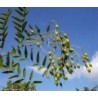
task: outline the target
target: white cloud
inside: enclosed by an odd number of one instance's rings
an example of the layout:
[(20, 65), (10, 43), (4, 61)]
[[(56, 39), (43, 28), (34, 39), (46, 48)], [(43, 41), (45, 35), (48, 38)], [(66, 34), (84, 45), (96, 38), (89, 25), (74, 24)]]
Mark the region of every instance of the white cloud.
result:
[[(92, 58), (91, 61), (92, 65), (93, 65), (91, 73), (88, 73), (85, 67), (86, 66), (81, 67), (80, 69), (76, 69), (73, 74), (71, 74), (67, 73), (67, 74), (70, 80), (71, 79), (72, 79), (84, 77), (90, 79), (92, 81), (98, 81), (98, 52), (96, 52)], [(43, 69), (39, 71), (38, 69), (40, 68), (37, 66), (33, 66), (35, 67), (31, 67), (35, 72), (39, 74), (43, 74), (43, 73), (46, 69), (47, 68), (43, 68)], [(65, 71), (66, 71), (66, 70), (65, 69)]]
[(84, 75), (92, 80), (96, 80), (94, 81), (98, 80), (98, 52), (96, 52), (94, 56), (92, 58), (91, 62), (93, 66), (92, 69), (91, 73), (89, 75), (87, 74)]
[(32, 70), (39, 74), (43, 74), (46, 69), (47, 68), (42, 68), (41, 70), (37, 70), (39, 69), (39, 66), (34, 66), (30, 67)]
[(90, 79), (92, 81), (98, 81), (98, 52), (96, 52), (92, 58), (91, 62), (93, 66), (91, 72), (92, 73), (88, 73), (85, 67), (86, 66), (81, 67), (81, 69), (79, 69), (75, 70), (73, 74), (72, 75), (68, 74), (67, 74), (70, 80), (71, 79), (84, 77)]

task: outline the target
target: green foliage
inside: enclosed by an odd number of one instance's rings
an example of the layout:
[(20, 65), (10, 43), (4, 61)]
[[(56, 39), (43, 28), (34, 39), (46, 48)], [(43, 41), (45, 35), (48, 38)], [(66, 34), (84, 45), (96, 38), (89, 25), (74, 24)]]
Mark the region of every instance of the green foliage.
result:
[[(13, 18), (13, 26), (16, 32), (15, 31), (15, 36), (14, 40), (16, 41), (17, 45), (18, 46), (12, 46), (12, 49), (5, 54), (4, 55), (0, 55), (0, 69), (1, 69), (5, 70), (1, 73), (5, 74), (9, 74), (12, 75), (8, 78), (11, 80), (14, 79), (16, 80), (12, 83), (11, 81), (10, 84), (13, 90), (12, 85), (16, 90), (18, 86), (19, 88), (17, 89), (22, 90), (31, 90), (32, 86), (31, 85), (42, 83), (42, 81), (32, 81), (33, 79), (34, 73), (32, 70), (29, 76), (29, 78), (27, 82), (24, 81), (26, 81), (27, 71), (25, 65), (22, 68), (21, 63), (29, 60), (29, 59), (33, 62), (32, 67), (40, 65), (39, 69), (38, 70), (40, 71), (44, 69), (45, 69), (42, 75), (43, 76), (49, 78), (49, 77), (53, 77), (54, 79), (54, 84), (57, 86), (63, 86), (62, 81), (63, 78), (65, 81), (68, 80), (68, 77), (66, 73), (73, 74), (74, 72), (77, 68), (80, 69), (81, 67), (81, 62), (84, 63), (84, 64), (86, 68), (89, 73), (91, 72), (92, 64), (90, 64), (90, 60), (88, 54), (81, 49), (83, 55), (81, 56), (78, 52), (78, 51), (74, 49), (73, 44), (72, 46), (70, 40), (65, 32), (61, 33), (59, 30), (59, 25), (57, 24), (55, 24), (54, 30), (51, 30), (51, 25), (49, 24), (46, 29), (46, 33), (42, 33), (39, 27), (40, 26), (35, 25), (35, 27), (32, 27), (28, 22), (26, 19), (26, 17), (28, 13), (28, 9), (24, 7), (20, 7), (15, 9), (16, 15), (11, 17)], [(11, 16), (11, 10), (7, 9), (9, 10), (5, 13), (2, 13), (0, 17), (0, 48), (3, 49), (5, 41), (6, 38), (8, 34), (7, 31), (8, 26), (7, 25), (8, 19), (9, 21), (9, 16)], [(6, 89), (5, 87), (3, 90), (11, 90), (9, 84)], [(24, 87), (25, 88), (21, 88), (22, 84)], [(32, 49), (36, 47), (36, 50)], [(27, 89), (28, 86), (30, 86), (31, 87)], [(53, 20), (52, 23), (54, 22)], [(41, 54), (42, 52), (42, 56)], [(5, 58), (6, 56), (6, 60)]]
[(14, 83), (13, 85), (12, 81), (8, 81), (7, 86), (1, 90), (4, 91), (35, 91), (36, 89), (35, 85), (29, 82), (18, 83)]
[[(98, 86), (97, 85), (95, 86), (94, 87), (90, 89), (91, 88), (85, 87), (83, 89), (83, 91), (98, 91)], [(77, 91), (80, 91), (78, 90), (80, 89), (76, 88)]]
[(17, 16), (13, 16), (13, 23), (16, 30), (16, 34), (15, 38), (16, 42), (20, 44), (21, 43), (23, 42), (25, 38), (24, 34), (23, 34), (26, 28), (27, 23), (26, 18), (25, 20), (27, 13), (28, 15), (28, 11), (27, 8), (22, 8), (22, 11), (21, 8), (17, 8), (19, 9), (15, 9), (15, 11), (17, 14)]
[(7, 25), (8, 20), (11, 13), (11, 10), (9, 8), (8, 11), (5, 13), (0, 13), (0, 48), (3, 48), (4, 46), (5, 41), (8, 34), (7, 31), (8, 28)]

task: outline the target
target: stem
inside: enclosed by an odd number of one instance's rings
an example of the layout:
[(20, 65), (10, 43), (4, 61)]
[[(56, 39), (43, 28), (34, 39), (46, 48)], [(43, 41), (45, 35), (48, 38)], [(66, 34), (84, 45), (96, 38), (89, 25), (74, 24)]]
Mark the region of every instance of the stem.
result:
[(70, 46), (75, 47), (81, 50), (82, 50), (83, 54), (85, 51), (82, 47), (76, 45), (72, 45)]
[(47, 55), (47, 51), (41, 46), (40, 47)]

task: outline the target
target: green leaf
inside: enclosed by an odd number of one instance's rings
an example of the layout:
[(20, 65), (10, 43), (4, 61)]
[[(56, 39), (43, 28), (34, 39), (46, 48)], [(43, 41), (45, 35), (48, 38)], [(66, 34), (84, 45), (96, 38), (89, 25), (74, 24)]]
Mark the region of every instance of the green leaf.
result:
[(35, 27), (37, 31), (37, 33), (40, 33), (40, 30), (38, 26), (36, 24)]
[(3, 35), (2, 40), (3, 48), (4, 46), (4, 45), (6, 37), (8, 34), (7, 33)]
[(27, 24), (27, 21), (25, 21), (22, 26), (22, 33), (24, 31)]
[(4, 43), (3, 41), (0, 47), (3, 48), (4, 47)]
[(18, 63), (17, 70), (18, 75), (21, 74), (21, 68), (19, 64)]
[(44, 41), (44, 39), (42, 35), (40, 34), (39, 33), (40, 38), (42, 41), (43, 43)]
[(8, 78), (9, 79), (18, 78), (19, 75), (14, 75)]
[(24, 8), (23, 7), (19, 7), (17, 8), (21, 11), (24, 11)]
[(9, 68), (10, 64), (10, 54), (8, 53), (6, 57), (6, 64)]
[(4, 17), (0, 17), (0, 20), (5, 21), (5, 18)]
[(10, 16), (12, 11), (9, 9), (8, 10), (7, 17), (9, 17)]
[(33, 77), (33, 71), (31, 71), (29, 79), (31, 81)]
[(18, 47), (18, 53), (21, 57), (21, 53), (22, 55), (19, 45)]
[(26, 59), (28, 56), (27, 47), (25, 46), (24, 55)]
[(12, 46), (12, 50), (11, 53), (12, 55), (16, 53), (16, 49)]
[(30, 24), (29, 26), (30, 30), (32, 34), (34, 34), (34, 30)]
[(4, 24), (1, 20), (0, 23), (2, 26)]
[(15, 21), (13, 21), (14, 25), (18, 27), (16, 28), (21, 28), (22, 27), (20, 23)]
[(62, 83), (61, 82), (59, 83), (62, 88)]
[(39, 64), (36, 63), (31, 66), (37, 66)]
[(42, 81), (33, 81), (34, 84), (38, 84), (43, 82)]
[(48, 73), (48, 69), (44, 71), (43, 76), (47, 76)]
[(16, 9), (14, 10), (16, 11), (18, 15), (23, 16), (23, 13)]
[(12, 16), (13, 19), (18, 22), (22, 22), (22, 20), (14, 16)]
[(30, 37), (30, 32), (29, 32), (25, 29), (24, 31), (27, 36)]
[(3, 71), (2, 73), (7, 74), (13, 73), (13, 71), (11, 70), (7, 71)]
[(24, 8), (24, 13), (23, 17), (25, 17), (28, 13), (28, 12), (27, 8)]
[(47, 56), (45, 56), (43, 61), (42, 65), (45, 66), (47, 58)]
[(43, 69), (43, 66), (42, 66), (38, 68), (38, 72), (39, 71)]
[(16, 80), (13, 84), (13, 85), (17, 83), (21, 83), (24, 79), (18, 79), (20, 80)]
[(33, 51), (31, 47), (31, 52), (30, 57), (33, 62)]
[(48, 70), (51, 65), (51, 62), (50, 62), (47, 67)]
[(38, 51), (36, 58), (36, 62), (39, 63), (40, 58), (39, 53)]
[(24, 35), (20, 33), (18, 33), (15, 35), (19, 38), (20, 38), (24, 39)]
[(18, 44), (19, 42), (20, 44), (20, 40), (18, 38), (14, 38)]
[(46, 30), (48, 33), (50, 30), (50, 25), (49, 25)]
[(15, 56), (12, 57), (14, 58), (19, 58), (20, 56), (19, 55), (15, 55)]
[(22, 32), (21, 29), (16, 26), (13, 27), (18, 31), (16, 32)]
[(3, 68), (3, 59), (0, 55), (0, 68)]
[(3, 36), (6, 32), (8, 28), (9, 27), (5, 27), (2, 33)]
[(0, 30), (4, 30), (4, 28), (2, 27), (0, 27)]
[(26, 58), (23, 58), (19, 59), (19, 61), (23, 61), (27, 59)]
[(15, 67), (19, 65), (19, 63), (17, 63), (13, 62), (12, 65), (12, 67)]
[(24, 67), (23, 72), (23, 76), (25, 79), (26, 75), (26, 69)]

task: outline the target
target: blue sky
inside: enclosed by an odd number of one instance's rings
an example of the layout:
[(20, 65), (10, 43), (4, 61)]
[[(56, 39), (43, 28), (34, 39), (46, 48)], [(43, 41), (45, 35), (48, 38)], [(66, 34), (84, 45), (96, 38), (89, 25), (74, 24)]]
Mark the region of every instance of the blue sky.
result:
[[(33, 26), (36, 24), (41, 28), (42, 32), (45, 30), (50, 21), (51, 20), (55, 20), (59, 25), (59, 27), (61, 31), (65, 31), (68, 35), (69, 39), (71, 40), (71, 44), (80, 46), (84, 48), (89, 54), (91, 59), (95, 55), (98, 50), (98, 40), (97, 42), (98, 36), (98, 8), (28, 8), (29, 12), (28, 16), (27, 17), (28, 22)], [(48, 79), (41, 77), (41, 75), (37, 73), (35, 73), (34, 79), (39, 79), (43, 80), (43, 83), (37, 86), (37, 90), (46, 90), (44, 91), (53, 90), (75, 90), (76, 87), (81, 89), (85, 86), (92, 87), (96, 85), (98, 81), (93, 81), (83, 76), (79, 78), (76, 77), (67, 81), (63, 81), (63, 87), (56, 87), (54, 84), (53, 79), (48, 80)], [(7, 41), (7, 44), (6, 49), (9, 49), (12, 42), (11, 38), (13, 38), (14, 31), (12, 28), (12, 26), (10, 26), (9, 29), (9, 37), (11, 39)], [(0, 83), (1, 85), (5, 85), (6, 81), (6, 75), (1, 75), (0, 73)], [(2, 12), (7, 10), (7, 8), (0, 8), (0, 13), (2, 10)], [(14, 12), (14, 8), (10, 8), (13, 10)], [(31, 62), (27, 62), (28, 65)], [(12, 14), (14, 15), (15, 13), (13, 12)], [(11, 24), (9, 21), (9, 25)], [(29, 73), (29, 69), (27, 69), (28, 71)], [(97, 62), (96, 65), (98, 64)]]

